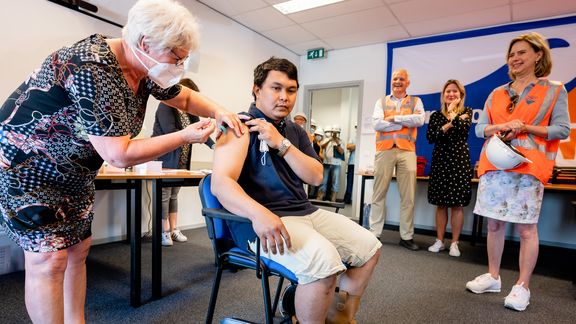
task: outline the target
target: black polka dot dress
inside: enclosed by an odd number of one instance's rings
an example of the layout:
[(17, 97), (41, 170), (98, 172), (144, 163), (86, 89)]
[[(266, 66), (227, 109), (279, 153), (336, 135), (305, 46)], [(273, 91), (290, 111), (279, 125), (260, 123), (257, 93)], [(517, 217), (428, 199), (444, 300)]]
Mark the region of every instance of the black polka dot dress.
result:
[[(470, 163), (470, 157), (469, 148), (467, 142), (471, 122), (472, 112), (471, 108), (467, 108), (452, 121), (453, 126), (445, 134), (441, 128), (450, 121), (439, 111), (433, 113), (430, 117), (426, 136), (429, 143), (434, 145), (432, 157), (430, 179), (428, 190), (428, 200), (430, 204), (450, 207), (467, 206), (471, 199), (471, 185), (472, 169)], [(464, 119), (460, 118), (463, 114), (468, 116)]]

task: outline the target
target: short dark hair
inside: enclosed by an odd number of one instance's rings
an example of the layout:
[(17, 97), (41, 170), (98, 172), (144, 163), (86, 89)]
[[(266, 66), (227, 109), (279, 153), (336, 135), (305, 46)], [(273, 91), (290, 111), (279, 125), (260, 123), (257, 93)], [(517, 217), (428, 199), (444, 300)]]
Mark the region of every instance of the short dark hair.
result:
[[(268, 75), (269, 71), (275, 71), (284, 72), (291, 80), (295, 80), (297, 84), (297, 88), (299, 87), (298, 78), (298, 72), (296, 66), (291, 62), (286, 59), (280, 58), (272, 57), (267, 60), (256, 67), (254, 71), (254, 85), (261, 88)], [(252, 93), (255, 101), (257, 96), (253, 93)]]
[(188, 88), (194, 91), (199, 92), (199, 89), (195, 82), (188, 78), (184, 78), (179, 81), (179, 84)]

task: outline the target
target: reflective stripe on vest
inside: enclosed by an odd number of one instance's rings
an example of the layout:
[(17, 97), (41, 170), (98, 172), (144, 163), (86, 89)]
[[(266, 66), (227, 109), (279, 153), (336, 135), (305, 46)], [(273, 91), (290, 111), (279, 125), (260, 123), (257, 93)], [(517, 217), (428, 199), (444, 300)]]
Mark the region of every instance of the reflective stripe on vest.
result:
[[(517, 104), (511, 114), (508, 109), (511, 101), (508, 91), (504, 86), (493, 91), (491, 105), (486, 107), (490, 124), (501, 124), (516, 119), (523, 121), (526, 125), (548, 126), (555, 103), (562, 88), (562, 84), (540, 79), (522, 100)], [(559, 144), (559, 140), (547, 140), (532, 134), (524, 133), (519, 135), (510, 143), (534, 163), (524, 163), (509, 171), (526, 174), (530, 174), (537, 178), (543, 183), (547, 183), (552, 173)], [(487, 159), (485, 151), (486, 141), (480, 156), (478, 171), (479, 176), (489, 171), (497, 170)]]
[[(415, 145), (417, 134), (417, 129), (413, 127), (402, 127), (400, 130), (388, 132), (384, 132), (376, 131), (376, 151), (383, 151), (392, 148), (395, 143), (397, 147), (403, 150), (411, 151), (415, 152)], [(413, 114), (418, 97), (406, 96), (401, 102), (400, 111), (396, 111), (396, 103), (390, 99), (390, 95), (389, 95), (380, 99), (384, 115), (383, 117), (398, 115), (406, 115)]]

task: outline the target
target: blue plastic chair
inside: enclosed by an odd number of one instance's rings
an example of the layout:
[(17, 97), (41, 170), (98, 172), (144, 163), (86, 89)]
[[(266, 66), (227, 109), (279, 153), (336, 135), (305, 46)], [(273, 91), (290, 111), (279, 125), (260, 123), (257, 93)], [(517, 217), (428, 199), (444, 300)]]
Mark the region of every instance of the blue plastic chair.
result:
[[(256, 271), (256, 277), (261, 280), (266, 320), (266, 324), (272, 324), (277, 308), (279, 299), (285, 278), (293, 285), (297, 285), (297, 278), (292, 272), (281, 265), (262, 256), (261, 258), (259, 248), (256, 254), (240, 248), (233, 242), (226, 220), (251, 223), (249, 219), (232, 214), (225, 210), (211, 191), (211, 175), (207, 175), (199, 184), (199, 192), (202, 204), (202, 213), (205, 217), (208, 235), (211, 240), (215, 257), (216, 272), (213, 284), (208, 311), (206, 317), (206, 323), (212, 323), (222, 273), (224, 269), (248, 268)], [(279, 280), (272, 306), (271, 302), (269, 280), (269, 276), (278, 276)], [(258, 238), (255, 246), (261, 246)]]

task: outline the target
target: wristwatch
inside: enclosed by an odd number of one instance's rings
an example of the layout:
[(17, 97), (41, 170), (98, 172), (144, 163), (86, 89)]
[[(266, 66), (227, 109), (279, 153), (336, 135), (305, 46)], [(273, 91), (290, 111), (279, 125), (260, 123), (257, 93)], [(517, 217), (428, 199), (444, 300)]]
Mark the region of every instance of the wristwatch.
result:
[(281, 143), (281, 144), (278, 149), (278, 153), (277, 154), (281, 157), (283, 157), (292, 144), (287, 138), (284, 138)]

